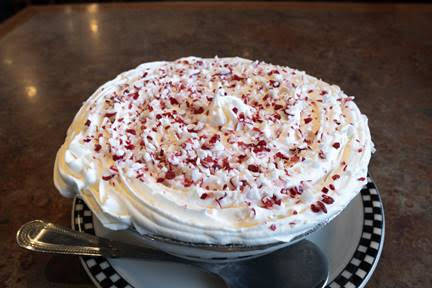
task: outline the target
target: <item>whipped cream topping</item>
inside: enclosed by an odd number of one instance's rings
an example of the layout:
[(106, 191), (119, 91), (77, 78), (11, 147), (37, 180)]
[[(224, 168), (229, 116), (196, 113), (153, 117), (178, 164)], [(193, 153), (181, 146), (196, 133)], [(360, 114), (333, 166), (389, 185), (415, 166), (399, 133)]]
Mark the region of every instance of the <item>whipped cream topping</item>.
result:
[(53, 181), (64, 196), (81, 195), (104, 224), (111, 229), (124, 229), (133, 224), (140, 233), (157, 234), (185, 241), (226, 244), (226, 243), (263, 244), (280, 240), (285, 241), (338, 214), (359, 191), (366, 182), (367, 168), (373, 148), (366, 116), (362, 115), (351, 97), (344, 94), (338, 86), (328, 84), (298, 70), (239, 58), (223, 58), (205, 59), (190, 57), (171, 62), (155, 62), (143, 64), (132, 70), (123, 73), (101, 87), (86, 101), (69, 128), (65, 142), (57, 154)]

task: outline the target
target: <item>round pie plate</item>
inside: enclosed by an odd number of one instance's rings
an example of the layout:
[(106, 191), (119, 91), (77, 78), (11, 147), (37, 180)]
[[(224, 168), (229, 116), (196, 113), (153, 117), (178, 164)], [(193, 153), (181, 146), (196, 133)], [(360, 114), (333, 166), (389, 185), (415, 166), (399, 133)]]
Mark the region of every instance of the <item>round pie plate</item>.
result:
[[(384, 241), (385, 224), (383, 207), (378, 190), (372, 179), (368, 176), (368, 183), (352, 201), (344, 211), (323, 228), (311, 234), (306, 238), (318, 245), (327, 257), (330, 271), (328, 287), (332, 288), (345, 287), (351, 288), (364, 287), (375, 269), (380, 257)], [(108, 288), (139, 287), (147, 288), (220, 287), (220, 282), (215, 282), (210, 276), (186, 265), (125, 258), (117, 259), (108, 259), (101, 257), (87, 257), (80, 257), (84, 268), (96, 287)], [(140, 245), (139, 237), (130, 231), (111, 231), (103, 227), (82, 199), (75, 198), (73, 202), (72, 217), (72, 229), (108, 238), (120, 240)], [(289, 283), (281, 283), (280, 287), (289, 287)], [(275, 273), (284, 269), (277, 269)], [(267, 277), (273, 277), (270, 273)]]

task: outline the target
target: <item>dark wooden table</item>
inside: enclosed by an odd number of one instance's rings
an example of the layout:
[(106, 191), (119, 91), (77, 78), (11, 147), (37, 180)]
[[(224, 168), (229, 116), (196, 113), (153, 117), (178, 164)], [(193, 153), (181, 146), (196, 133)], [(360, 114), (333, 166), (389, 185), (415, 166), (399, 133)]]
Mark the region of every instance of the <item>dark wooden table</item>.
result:
[(66, 225), (70, 223), (71, 201), (60, 196), (52, 184), (52, 171), (56, 151), (63, 142), (67, 128), (81, 105), (98, 86), (123, 71), (146, 61), (166, 59), (170, 60), (189, 55), (208, 57), (237, 55), (302, 69), (331, 83), (337, 83), (350, 95), (356, 96), (358, 105), (368, 117), (377, 151), (371, 163), (370, 168), (381, 191), (386, 213), (386, 237), (382, 259), (368, 287), (432, 287), (431, 269), (432, 265), (432, 44), (432, 6), (295, 3), (161, 3), (136, 4), (30, 7), (0, 26), (0, 287), (92, 287), (77, 257), (33, 254), (18, 248), (15, 243), (15, 234), (20, 225), (32, 219), (44, 219)]

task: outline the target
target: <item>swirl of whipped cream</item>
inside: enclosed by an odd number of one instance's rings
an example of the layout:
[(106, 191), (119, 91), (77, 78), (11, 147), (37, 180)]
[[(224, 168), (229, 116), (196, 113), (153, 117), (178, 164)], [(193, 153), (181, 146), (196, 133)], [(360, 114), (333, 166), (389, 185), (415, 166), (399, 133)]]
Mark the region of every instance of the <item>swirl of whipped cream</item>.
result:
[(133, 225), (141, 233), (157, 234), (185, 241), (225, 244), (229, 243), (262, 244), (280, 240), (287, 241), (317, 224), (333, 217), (345, 207), (366, 182), (367, 169), (373, 148), (366, 116), (362, 115), (351, 97), (344, 94), (338, 86), (330, 85), (298, 70), (239, 58), (223, 58), (205, 59), (190, 57), (171, 62), (155, 62), (143, 64), (132, 70), (123, 73), (99, 88), (84, 104), (68, 130), (65, 142), (58, 151), (54, 172), (54, 184), (64, 196), (81, 195), (104, 225), (112, 229), (123, 229)]

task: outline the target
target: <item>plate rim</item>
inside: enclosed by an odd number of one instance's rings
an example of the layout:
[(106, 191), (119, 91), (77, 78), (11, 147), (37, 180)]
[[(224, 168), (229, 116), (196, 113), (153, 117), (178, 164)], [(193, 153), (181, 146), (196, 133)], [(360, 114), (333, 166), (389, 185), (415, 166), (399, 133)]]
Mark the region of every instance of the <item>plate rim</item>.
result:
[[(370, 279), (378, 264), (383, 249), (385, 236), (385, 218), (383, 205), (378, 188), (370, 175), (368, 175), (366, 184), (359, 193), (362, 201), (363, 211), (363, 216), (362, 233), (351, 258), (339, 274), (330, 282), (324, 287), (329, 288), (349, 287), (356, 288), (363, 288)], [(81, 263), (88, 276), (96, 287), (101, 288), (109, 287), (130, 288), (134, 287), (126, 281), (127, 280), (120, 275), (106, 258), (102, 257), (84, 256), (79, 256)], [(92, 234), (95, 234), (93, 224), (92, 213), (83, 200), (75, 197), (72, 204), (71, 223), (72, 229)], [(80, 209), (76, 208), (81, 203)]]
[[(372, 276), (377, 266), (382, 253), (385, 237), (385, 219), (383, 203), (380, 194), (379, 190), (369, 173), (367, 177), (368, 182), (360, 192), (363, 208), (363, 219), (362, 232), (354, 253), (345, 267), (333, 280), (326, 285), (326, 288), (338, 288), (343, 287), (364, 288)], [(369, 227), (373, 230), (367, 233), (370, 229), (365, 227)], [(372, 221), (371, 226), (367, 221)], [(364, 243), (370, 243), (366, 247)]]

